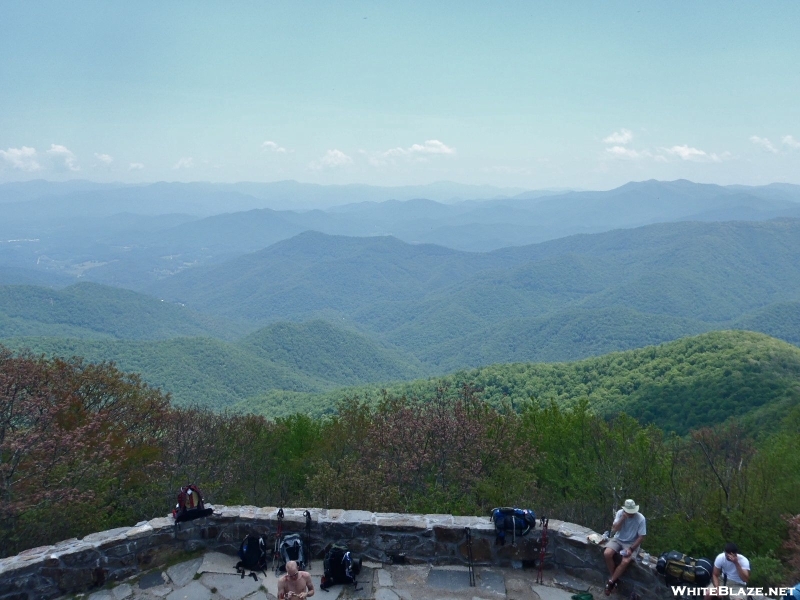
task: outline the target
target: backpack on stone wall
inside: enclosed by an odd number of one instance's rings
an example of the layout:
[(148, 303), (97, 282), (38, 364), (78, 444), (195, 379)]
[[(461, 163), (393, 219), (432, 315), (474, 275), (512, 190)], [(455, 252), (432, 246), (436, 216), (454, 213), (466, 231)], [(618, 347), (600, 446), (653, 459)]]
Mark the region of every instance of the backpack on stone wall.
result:
[(361, 569), (361, 559), (353, 556), (346, 545), (336, 543), (331, 546), (326, 553), (323, 563), (323, 568), (324, 572), (320, 588), (324, 590), (336, 584), (350, 584), (357, 585), (356, 578)]
[(267, 564), (267, 539), (263, 536), (247, 535), (243, 540), (240, 546), (238, 553), (240, 560), (236, 565), (236, 570), (243, 578), (246, 570), (255, 571), (265, 571)]
[(213, 513), (213, 509), (209, 508), (205, 508), (202, 494), (197, 486), (192, 484), (181, 487), (177, 499), (177, 503), (172, 513), (176, 523), (195, 519), (208, 516)]
[(711, 577), (713, 566), (710, 560), (705, 558), (695, 559), (677, 551), (670, 551), (661, 555), (656, 566), (657, 572), (665, 576), (667, 586), (689, 584), (699, 587), (707, 587), (711, 582)]
[(525, 535), (536, 526), (536, 516), (533, 510), (508, 507), (500, 507), (492, 510), (491, 515), (491, 519), (495, 526), (496, 540), (496, 545), (503, 545), (505, 542), (506, 533), (511, 532), (512, 538)]

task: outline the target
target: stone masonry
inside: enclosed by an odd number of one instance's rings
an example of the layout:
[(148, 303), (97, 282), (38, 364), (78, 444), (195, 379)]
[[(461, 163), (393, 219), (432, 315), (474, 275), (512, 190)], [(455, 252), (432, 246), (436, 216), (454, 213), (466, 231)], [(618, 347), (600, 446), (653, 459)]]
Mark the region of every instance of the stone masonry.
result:
[[(175, 525), (171, 517), (153, 519), (136, 525), (92, 534), (80, 540), (72, 539), (50, 546), (31, 549), (0, 561), (0, 600), (49, 600), (67, 594), (83, 592), (126, 579), (177, 559), (189, 552), (218, 551), (235, 557), (242, 539), (249, 534), (263, 534), (274, 540), (278, 524), (277, 507), (217, 506), (209, 517)], [(381, 563), (449, 565), (466, 565), (468, 561), (465, 527), (471, 530), (473, 556), (476, 565), (527, 567), (539, 564), (541, 527), (512, 543), (510, 534), (503, 546), (496, 545), (494, 527), (488, 517), (463, 517), (440, 514), (417, 515), (330, 509), (309, 509), (312, 519), (310, 547), (313, 559), (322, 558), (329, 543), (340, 541), (365, 559)], [(586, 541), (592, 531), (579, 525), (550, 520), (545, 566), (600, 585), (608, 578), (601, 548)], [(672, 598), (652, 567), (638, 563), (631, 566), (623, 579), (620, 591), (625, 597), (634, 591), (647, 598)], [(283, 533), (304, 532), (306, 522), (303, 509), (284, 509)]]

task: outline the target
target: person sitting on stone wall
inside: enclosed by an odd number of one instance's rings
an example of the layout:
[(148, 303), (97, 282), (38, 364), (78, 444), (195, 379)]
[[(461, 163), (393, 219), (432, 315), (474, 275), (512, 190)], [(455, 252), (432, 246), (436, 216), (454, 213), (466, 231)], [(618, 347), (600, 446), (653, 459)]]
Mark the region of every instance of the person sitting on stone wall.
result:
[(305, 571), (300, 571), (296, 561), (290, 561), (286, 563), (286, 573), (279, 578), (278, 583), (278, 600), (300, 599), (301, 600), (313, 596), (315, 591), (310, 574)]
[[(730, 597), (751, 598), (754, 596), (747, 595), (747, 586), (750, 576), (750, 564), (748, 559), (739, 553), (737, 545), (730, 541), (724, 546), (724, 551), (717, 556), (714, 562), (710, 597), (719, 597), (726, 598)], [(720, 586), (728, 587), (727, 594), (720, 594)]]
[[(611, 529), (616, 535), (607, 541), (604, 556), (610, 577), (606, 585), (605, 594), (609, 595), (617, 585), (620, 578), (630, 564), (636, 557), (646, 534), (646, 519), (639, 511), (639, 506), (631, 499), (626, 499), (621, 509), (617, 512)], [(615, 563), (615, 556), (618, 552), (622, 559), (618, 567)]]

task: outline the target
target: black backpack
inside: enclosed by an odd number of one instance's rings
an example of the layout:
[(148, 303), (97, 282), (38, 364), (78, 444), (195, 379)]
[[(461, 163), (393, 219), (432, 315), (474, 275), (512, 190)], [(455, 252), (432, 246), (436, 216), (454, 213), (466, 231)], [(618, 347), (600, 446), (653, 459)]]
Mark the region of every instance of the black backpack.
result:
[(176, 524), (180, 522), (187, 521), (211, 515), (214, 509), (204, 507), (204, 503), (202, 495), (197, 485), (191, 484), (181, 487), (177, 499), (177, 503), (172, 512)]
[[(267, 539), (263, 536), (247, 535), (243, 540), (240, 546), (238, 553), (240, 560), (236, 565), (236, 570), (243, 578), (246, 570), (255, 571), (265, 571), (267, 564)], [(253, 574), (254, 579), (256, 579), (255, 575)]]
[(361, 559), (357, 557), (353, 556), (346, 545), (336, 543), (329, 548), (325, 556), (323, 563), (324, 573), (320, 587), (324, 590), (336, 584), (350, 584), (357, 585), (356, 579), (361, 569)]
[(296, 561), (299, 570), (305, 570), (307, 564), (305, 554), (303, 541), (300, 534), (289, 534), (283, 538), (279, 546), (279, 553), (284, 565), (290, 561)]
[(705, 587), (710, 585), (713, 566), (710, 560), (705, 558), (695, 559), (677, 551), (670, 551), (661, 555), (656, 566), (657, 572), (665, 576), (665, 581), (668, 586), (688, 584), (698, 587)]
[(494, 508), (491, 514), (491, 519), (495, 526), (496, 538), (496, 545), (503, 545), (505, 541), (506, 532), (511, 532), (514, 539), (518, 536), (523, 536), (536, 526), (536, 517), (533, 510), (508, 507)]

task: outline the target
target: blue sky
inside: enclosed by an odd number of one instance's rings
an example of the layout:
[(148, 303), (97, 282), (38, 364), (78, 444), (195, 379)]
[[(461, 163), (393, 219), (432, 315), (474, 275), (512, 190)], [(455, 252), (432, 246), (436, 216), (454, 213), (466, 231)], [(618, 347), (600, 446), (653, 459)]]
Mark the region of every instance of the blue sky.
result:
[(800, 2), (739, 3), (735, 2), (341, 2), (1, 2), (0, 11), (0, 181), (77, 178), (104, 181), (271, 181), (285, 179), (322, 183), (416, 184), (442, 180), (531, 188), (610, 188), (630, 180), (686, 178), (701, 182), (759, 184), (777, 181), (800, 183)]

